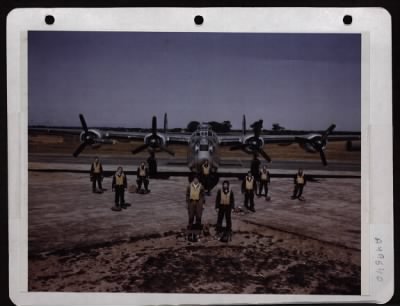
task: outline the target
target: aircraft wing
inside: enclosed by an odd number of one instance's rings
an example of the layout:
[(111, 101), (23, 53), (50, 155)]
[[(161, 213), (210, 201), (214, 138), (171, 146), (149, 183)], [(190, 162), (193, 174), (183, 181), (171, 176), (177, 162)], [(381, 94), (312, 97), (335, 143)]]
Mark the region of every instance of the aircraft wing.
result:
[[(148, 133), (144, 132), (125, 132), (108, 130), (92, 129), (100, 133), (101, 137), (105, 139), (114, 139), (139, 140), (143, 140)], [(82, 129), (70, 128), (72, 129), (66, 128), (45, 128), (29, 127), (28, 130), (30, 132), (39, 132), (54, 135), (61, 135), (59, 136), (68, 135), (80, 135), (83, 131)]]
[(222, 145), (232, 145), (241, 144), (242, 142), (242, 135), (218, 135), (219, 144)]
[[(307, 138), (311, 135), (308, 134), (304, 135), (261, 135), (265, 144), (285, 144), (296, 143), (299, 138)], [(354, 134), (352, 135), (329, 135), (327, 138), (328, 142), (333, 141), (350, 141), (361, 140), (361, 135), (358, 135)]]
[[(297, 138), (305, 138), (309, 137), (309, 134), (305, 135), (288, 134), (286, 135), (260, 135), (262, 138), (265, 144), (286, 144), (295, 143)], [(220, 145), (234, 145), (241, 144), (243, 139), (241, 135), (218, 135)], [(352, 135), (329, 135), (327, 139), (330, 141), (350, 141), (361, 140), (361, 135), (354, 134)]]
[(170, 144), (188, 144), (190, 140), (191, 134), (177, 133), (169, 133), (165, 136), (167, 136), (167, 143)]
[(57, 128), (46, 128), (32, 127), (28, 127), (28, 132), (36, 132), (62, 136), (63, 135), (81, 135), (79, 134), (83, 131), (81, 129), (77, 129)]

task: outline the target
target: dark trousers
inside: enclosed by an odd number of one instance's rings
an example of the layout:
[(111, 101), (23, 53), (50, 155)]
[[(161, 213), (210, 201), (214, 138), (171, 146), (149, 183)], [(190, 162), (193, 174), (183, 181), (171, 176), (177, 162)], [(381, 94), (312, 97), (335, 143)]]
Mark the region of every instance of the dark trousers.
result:
[(117, 185), (114, 187), (115, 191), (115, 205), (117, 206), (121, 206), (125, 204), (124, 197), (124, 193), (125, 191), (124, 186), (121, 186)]
[(188, 204), (188, 218), (189, 216), (188, 225), (191, 226), (192, 226), (195, 218), (196, 218), (196, 224), (200, 225), (201, 223), (202, 214), (203, 210), (203, 203), (200, 201), (198, 201), (190, 200)]
[(260, 181), (259, 192), (260, 197), (262, 195), (262, 191), (264, 188), (265, 192), (265, 196), (267, 197), (268, 193), (268, 181), (266, 180), (262, 180)]
[(304, 184), (295, 184), (293, 195), (292, 197), (298, 198), (299, 196), (300, 198), (303, 192)]
[(141, 189), (142, 185), (143, 184), (146, 191), (148, 190), (149, 180), (145, 177), (138, 177), (137, 181), (138, 189), (139, 190)]
[(220, 205), (218, 212), (217, 227), (217, 231), (221, 231), (222, 229), (222, 224), (225, 217), (226, 223), (226, 227), (227, 231), (231, 231), (232, 226), (231, 215), (231, 209), (230, 205)]
[(201, 182), (206, 192), (209, 192), (210, 190), (210, 175), (202, 175), (201, 180)]
[[(246, 190), (244, 194), (244, 206), (247, 208), (254, 208), (254, 194), (253, 190)], [(250, 201), (250, 205), (249, 207), (249, 203)]]
[(92, 179), (92, 190), (95, 191), (96, 191), (96, 181), (98, 185), (98, 187), (101, 191), (102, 189), (101, 174), (93, 174)]

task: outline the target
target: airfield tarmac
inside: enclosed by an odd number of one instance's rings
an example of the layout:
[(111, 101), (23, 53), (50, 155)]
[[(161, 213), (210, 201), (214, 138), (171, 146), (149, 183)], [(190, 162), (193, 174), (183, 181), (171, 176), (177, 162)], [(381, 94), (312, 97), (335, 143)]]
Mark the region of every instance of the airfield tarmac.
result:
[[(267, 165), (270, 170), (275, 170), (276, 173), (294, 173), (298, 168), (302, 168), (313, 173), (331, 173), (329, 174), (339, 173), (351, 175), (359, 175), (361, 170), (361, 164), (348, 161), (344, 161), (330, 160), (328, 166), (324, 167), (319, 160), (275, 160), (269, 163), (264, 162), (261, 158), (262, 163)], [(29, 157), (30, 167), (31, 170), (43, 169), (88, 170), (93, 160), (93, 155), (88, 156), (83, 155), (78, 158), (74, 158), (71, 154), (55, 154), (31, 153)], [(104, 167), (114, 171), (119, 165), (123, 165), (126, 171), (136, 171), (137, 167), (143, 161), (147, 158), (130, 156), (101, 155), (101, 160)], [(237, 172), (246, 173), (247, 169), (250, 169), (251, 160), (247, 158), (237, 158), (223, 159), (220, 163), (220, 172)], [(167, 157), (157, 157), (157, 163), (160, 171), (188, 171), (187, 160), (183, 158)]]
[[(307, 184), (304, 191), (305, 202), (290, 199), (294, 181), (290, 178), (273, 178), (270, 187), (271, 201), (256, 197), (256, 213), (233, 213), (233, 240), (225, 244), (215, 239), (213, 227), (217, 217), (214, 205), (216, 190), (207, 199), (202, 220), (210, 230), (210, 235), (201, 236), (200, 242), (192, 243), (185, 240), (184, 229), (187, 223), (187, 212), (185, 206), (185, 190), (188, 180), (183, 177), (153, 180), (150, 184), (151, 194), (126, 193), (126, 201), (132, 205), (119, 213), (111, 210), (114, 195), (111, 191), (111, 177), (106, 177), (102, 185), (109, 190), (101, 194), (92, 194), (88, 173), (70, 172), (64, 170), (87, 170), (94, 154), (89, 150), (76, 159), (69, 157), (75, 143), (61, 143), (62, 150), (47, 139), (38, 147), (30, 142), (28, 211), (29, 229), (29, 291), (118, 292), (237, 293), (348, 294), (360, 294), (360, 178), (320, 178)], [(359, 152), (342, 152), (333, 146), (332, 160), (326, 169), (321, 166), (317, 156), (312, 160), (302, 159), (278, 161), (275, 157), (269, 167), (271, 172), (293, 173), (302, 164), (308, 173), (321, 171), (360, 174)], [(117, 164), (129, 170), (136, 170), (136, 161), (142, 160), (146, 153), (134, 159), (128, 154), (107, 151), (99, 151), (106, 169), (114, 170)], [(178, 155), (178, 160), (171, 164), (171, 160), (165, 155), (159, 159), (160, 169), (183, 169), (183, 155)], [(238, 159), (232, 156), (222, 168), (247, 170), (249, 158)], [(236, 197), (236, 205), (242, 206), (243, 197), (240, 193), (240, 182), (237, 178), (229, 177)], [(134, 184), (135, 176), (128, 176), (129, 185)], [(62, 172), (40, 171), (59, 168)]]
[[(210, 228), (211, 235), (202, 237), (200, 242), (192, 243), (185, 240), (183, 234), (187, 219), (184, 196), (187, 179), (176, 177), (161, 181), (153, 180), (150, 186), (152, 192), (146, 196), (127, 192), (126, 199), (132, 205), (122, 212), (112, 212), (113, 194), (109, 188), (104, 194), (92, 194), (87, 175), (71, 173), (43, 173), (29, 172), (29, 291), (89, 291), (156, 292), (265, 293), (360, 294), (360, 181), (356, 179), (322, 179), (308, 184), (305, 189), (306, 202), (289, 199), (293, 185), (291, 179), (275, 179), (270, 186), (271, 202), (261, 198), (256, 199), (256, 213), (233, 214), (233, 240), (225, 245), (215, 239), (213, 226), (217, 220), (214, 206), (215, 190), (207, 199), (203, 220)], [(238, 205), (242, 205), (243, 197), (239, 191), (240, 180), (234, 179), (232, 185)], [(105, 178), (104, 187), (110, 188), (112, 178)]]

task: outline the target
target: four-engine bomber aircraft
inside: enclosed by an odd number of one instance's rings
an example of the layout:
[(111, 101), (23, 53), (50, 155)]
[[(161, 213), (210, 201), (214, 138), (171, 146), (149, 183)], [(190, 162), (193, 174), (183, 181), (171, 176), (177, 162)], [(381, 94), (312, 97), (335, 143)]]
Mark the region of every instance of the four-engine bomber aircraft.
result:
[(218, 168), (220, 160), (218, 153), (218, 145), (230, 146), (230, 150), (242, 150), (244, 153), (262, 155), (269, 163), (271, 161), (270, 157), (264, 150), (264, 145), (271, 143), (285, 145), (296, 143), (307, 152), (314, 153), (319, 153), (323, 165), (327, 165), (327, 163), (324, 151), (328, 141), (346, 141), (361, 140), (361, 135), (330, 135), (336, 126), (333, 124), (324, 132), (320, 134), (292, 135), (274, 135), (262, 134), (262, 119), (251, 125), (252, 133), (247, 133), (245, 116), (243, 114), (242, 130), (242, 134), (226, 133), (218, 135), (211, 129), (210, 124), (204, 123), (200, 124), (195, 132), (191, 134), (185, 133), (170, 133), (168, 130), (167, 114), (164, 115), (164, 128), (161, 133), (157, 128), (157, 118), (153, 115), (151, 133), (137, 132), (104, 131), (99, 129), (89, 129), (86, 123), (85, 117), (81, 114), (79, 116), (82, 127), (82, 130), (73, 129), (43, 128), (35, 128), (29, 129), (35, 131), (45, 131), (51, 134), (69, 134), (80, 135), (80, 139), (81, 143), (72, 155), (76, 157), (88, 146), (96, 148), (104, 144), (114, 144), (118, 140), (122, 139), (129, 140), (143, 140), (144, 144), (132, 150), (133, 155), (147, 149), (153, 152), (158, 152), (163, 151), (174, 156), (174, 152), (168, 148), (168, 144), (182, 144), (188, 146), (187, 157), (188, 168), (193, 172), (198, 171), (205, 160), (208, 160), (214, 172), (216, 172)]

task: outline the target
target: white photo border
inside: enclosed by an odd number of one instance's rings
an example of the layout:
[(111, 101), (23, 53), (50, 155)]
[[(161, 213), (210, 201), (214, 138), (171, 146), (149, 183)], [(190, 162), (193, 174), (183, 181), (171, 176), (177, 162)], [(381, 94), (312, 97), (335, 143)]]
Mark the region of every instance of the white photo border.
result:
[[(9, 255), (9, 275), (10, 297), (16, 305), (94, 305), (219, 304), (235, 304), (329, 302), (387, 302), (394, 293), (393, 244), (393, 174), (392, 133), (391, 16), (385, 9), (379, 8), (32, 8), (11, 10), (7, 18), (7, 85), (8, 155)], [(28, 292), (28, 172), (27, 129), (28, 125), (27, 36), (28, 31), (130, 31), (185, 32), (332, 33), (360, 33), (362, 38), (361, 121), (362, 146), (361, 163), (361, 278), (361, 295), (356, 296), (338, 295), (227, 294), (155, 294), (133, 293), (90, 293)], [(343, 25), (343, 15), (351, 15), (354, 22), (350, 25)], [(200, 26), (195, 24), (193, 20), (196, 15), (202, 15), (205, 22)], [(56, 22), (48, 26), (44, 21), (46, 15), (53, 15)]]

